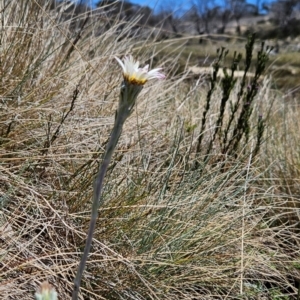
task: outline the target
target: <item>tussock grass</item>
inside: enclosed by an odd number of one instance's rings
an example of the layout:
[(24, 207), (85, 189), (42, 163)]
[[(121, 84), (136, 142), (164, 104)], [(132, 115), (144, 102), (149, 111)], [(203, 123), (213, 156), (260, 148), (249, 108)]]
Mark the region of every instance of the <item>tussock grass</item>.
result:
[[(132, 29), (139, 17), (128, 24), (120, 20), (111, 24), (100, 11), (92, 13), (88, 18), (85, 12), (69, 18), (62, 14), (64, 2), (55, 10), (49, 10), (51, 2), (25, 1), (11, 1), (1, 8), (1, 114), (0, 118), (1, 146), (0, 184), (1, 214), (0, 281), (2, 299), (31, 299), (40, 282), (47, 280), (54, 285), (61, 299), (70, 299), (72, 284), (83, 248), (89, 219), (93, 180), (113, 123), (121, 79), (120, 71), (112, 57), (134, 52), (140, 58), (164, 66), (169, 78), (164, 82), (153, 86), (147, 84), (139, 97), (136, 109), (126, 124), (107, 176), (103, 195), (106, 203), (101, 209), (92, 250), (84, 277), (80, 299), (261, 299), (274, 296), (296, 298), (299, 273), (299, 234), (298, 159), (299, 111), (297, 103), (290, 103), (271, 90), (266, 78), (256, 98), (253, 116), (253, 124), (259, 114), (270, 115), (262, 149), (254, 158), (250, 153), (257, 134), (255, 124), (252, 128), (249, 141), (234, 157), (220, 157), (217, 142), (210, 152), (210, 160), (203, 164), (204, 156), (195, 150), (208, 87), (203, 78), (192, 82), (184, 80), (189, 75), (173, 76), (177, 62), (166, 57), (157, 61), (155, 44), (150, 40), (139, 40), (138, 32), (132, 37)], [(214, 93), (203, 143), (211, 138), (220, 105), (221, 88), (218, 84)], [(235, 89), (231, 96), (234, 102), (237, 94)], [(122, 32), (119, 27), (121, 21), (124, 27)], [(226, 111), (224, 121), (230, 118)]]

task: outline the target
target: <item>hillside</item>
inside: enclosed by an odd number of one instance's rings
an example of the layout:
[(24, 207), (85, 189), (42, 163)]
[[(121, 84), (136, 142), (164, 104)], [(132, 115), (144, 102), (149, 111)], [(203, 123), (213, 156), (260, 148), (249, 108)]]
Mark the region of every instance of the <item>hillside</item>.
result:
[[(1, 300), (34, 299), (34, 294), (55, 289), (59, 299), (70, 299), (74, 288), (74, 281), (86, 242), (96, 190), (101, 191), (99, 214), (81, 285), (78, 299), (174, 300), (203, 299), (299, 299), (300, 258), (300, 181), (299, 148), (300, 108), (296, 89), (299, 72), (299, 52), (290, 50), (285, 39), (279, 54), (272, 55), (268, 48), (260, 46), (262, 37), (206, 34), (197, 37), (185, 34), (177, 35), (162, 26), (141, 26), (142, 14), (130, 20), (107, 4), (93, 13), (84, 6), (74, 7), (71, 2), (13, 0), (0, 2), (1, 29), (0, 148), (0, 274)], [(111, 160), (105, 160), (107, 170), (102, 188), (94, 182), (106, 153), (112, 154)], [(192, 66), (210, 68), (206, 74), (193, 74), (188, 69)], [(126, 117), (117, 134), (112, 134), (112, 128), (125, 112)], [(128, 60), (139, 60), (141, 68)], [(289, 44), (297, 44), (296, 36)]]

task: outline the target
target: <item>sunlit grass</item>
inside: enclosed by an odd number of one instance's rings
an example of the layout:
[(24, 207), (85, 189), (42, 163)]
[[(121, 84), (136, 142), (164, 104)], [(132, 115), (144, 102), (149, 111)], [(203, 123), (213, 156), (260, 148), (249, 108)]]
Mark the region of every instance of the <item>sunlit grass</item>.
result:
[[(183, 40), (164, 42), (140, 39), (130, 34), (135, 22), (125, 24), (121, 32), (118, 21), (99, 33), (97, 26), (105, 28), (105, 21), (99, 25), (92, 15), (80, 33), (80, 37), (73, 48), (76, 35), (70, 28), (70, 20), (64, 20), (58, 12), (48, 10), (47, 4), (40, 6), (30, 1), (12, 0), (5, 8), (1, 6), (2, 28), (1, 68), (0, 167), (0, 196), (1, 204), (0, 227), (0, 267), (1, 299), (31, 299), (40, 283), (47, 280), (55, 287), (59, 299), (70, 299), (73, 282), (85, 241), (91, 206), (93, 182), (114, 121), (122, 75), (113, 57), (134, 53), (140, 61), (148, 60), (152, 67), (163, 66), (168, 78), (154, 87), (151, 83), (144, 88), (137, 101), (137, 107), (126, 123), (106, 178), (104, 189), (104, 205), (101, 209), (92, 250), (84, 276), (80, 299), (228, 299), (270, 297), (275, 294), (281, 297), (296, 298), (299, 273), (299, 167), (298, 151), (300, 112), (297, 102), (272, 89), (268, 76), (261, 83), (253, 108), (249, 143), (240, 148), (235, 157), (221, 155), (217, 143), (210, 153), (210, 160), (196, 150), (208, 86), (207, 81), (201, 78), (185, 80), (189, 74), (177, 72), (178, 65), (187, 61), (188, 52), (180, 47)], [(221, 87), (217, 84), (212, 100), (203, 141), (209, 141), (216, 124), (222, 94)], [(255, 124), (258, 115), (266, 116), (270, 113), (261, 150), (254, 158), (250, 153), (257, 135)], [(203, 57), (213, 55), (214, 47), (198, 45)], [(79, 31), (87, 15), (83, 13), (75, 19)], [(235, 101), (238, 91), (235, 87), (230, 100)], [(228, 120), (231, 111), (227, 108), (224, 119)], [(196, 53), (198, 47), (195, 43), (191, 45)]]

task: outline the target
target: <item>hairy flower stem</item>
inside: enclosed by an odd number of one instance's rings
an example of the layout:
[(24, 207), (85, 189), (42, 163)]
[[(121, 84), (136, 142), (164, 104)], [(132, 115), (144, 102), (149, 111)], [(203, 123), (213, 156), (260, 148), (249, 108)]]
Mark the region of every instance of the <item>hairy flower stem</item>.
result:
[(94, 192), (91, 217), (89, 228), (87, 235), (87, 238), (83, 254), (79, 265), (74, 283), (73, 293), (72, 296), (72, 300), (77, 300), (82, 277), (90, 250), (92, 242), (94, 232), (98, 215), (98, 210), (102, 203), (103, 203), (103, 199), (101, 199), (101, 193), (103, 185), (104, 178), (113, 153), (114, 151), (122, 131), (123, 125), (125, 121), (130, 114), (131, 110), (121, 110), (119, 106), (118, 112), (117, 110), (116, 115), (115, 121), (107, 147), (106, 151), (104, 155), (102, 163), (100, 167), (94, 183)]
[(77, 300), (82, 277), (90, 250), (98, 216), (98, 210), (102, 203), (101, 194), (104, 178), (112, 156), (122, 131), (123, 125), (132, 112), (138, 95), (143, 88), (143, 86), (149, 79), (164, 79), (165, 75), (160, 72), (161, 68), (154, 69), (149, 71), (149, 64), (143, 68), (139, 68), (139, 62), (134, 60), (132, 56), (126, 57), (125, 58), (123, 63), (119, 58), (115, 58), (123, 69), (123, 76), (124, 80), (121, 86), (119, 104), (116, 114), (114, 126), (100, 167), (94, 183), (94, 191), (91, 218), (85, 247), (74, 282), (74, 286), (72, 296), (72, 300)]

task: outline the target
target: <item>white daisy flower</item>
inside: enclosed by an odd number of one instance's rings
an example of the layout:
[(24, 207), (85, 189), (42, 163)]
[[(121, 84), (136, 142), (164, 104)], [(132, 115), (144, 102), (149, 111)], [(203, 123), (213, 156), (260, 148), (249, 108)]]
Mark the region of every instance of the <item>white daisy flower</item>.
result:
[(43, 282), (40, 287), (39, 291), (35, 293), (36, 300), (57, 300), (57, 294), (53, 287), (47, 282)]
[(137, 85), (144, 85), (148, 80), (155, 79), (164, 79), (165, 75), (159, 71), (163, 70), (161, 69), (163, 68), (157, 68), (149, 71), (149, 64), (142, 68), (139, 68), (139, 61), (135, 61), (131, 55), (125, 57), (123, 63), (119, 58), (115, 57), (115, 58), (123, 69), (123, 76), (125, 80), (126, 81), (132, 84)]

